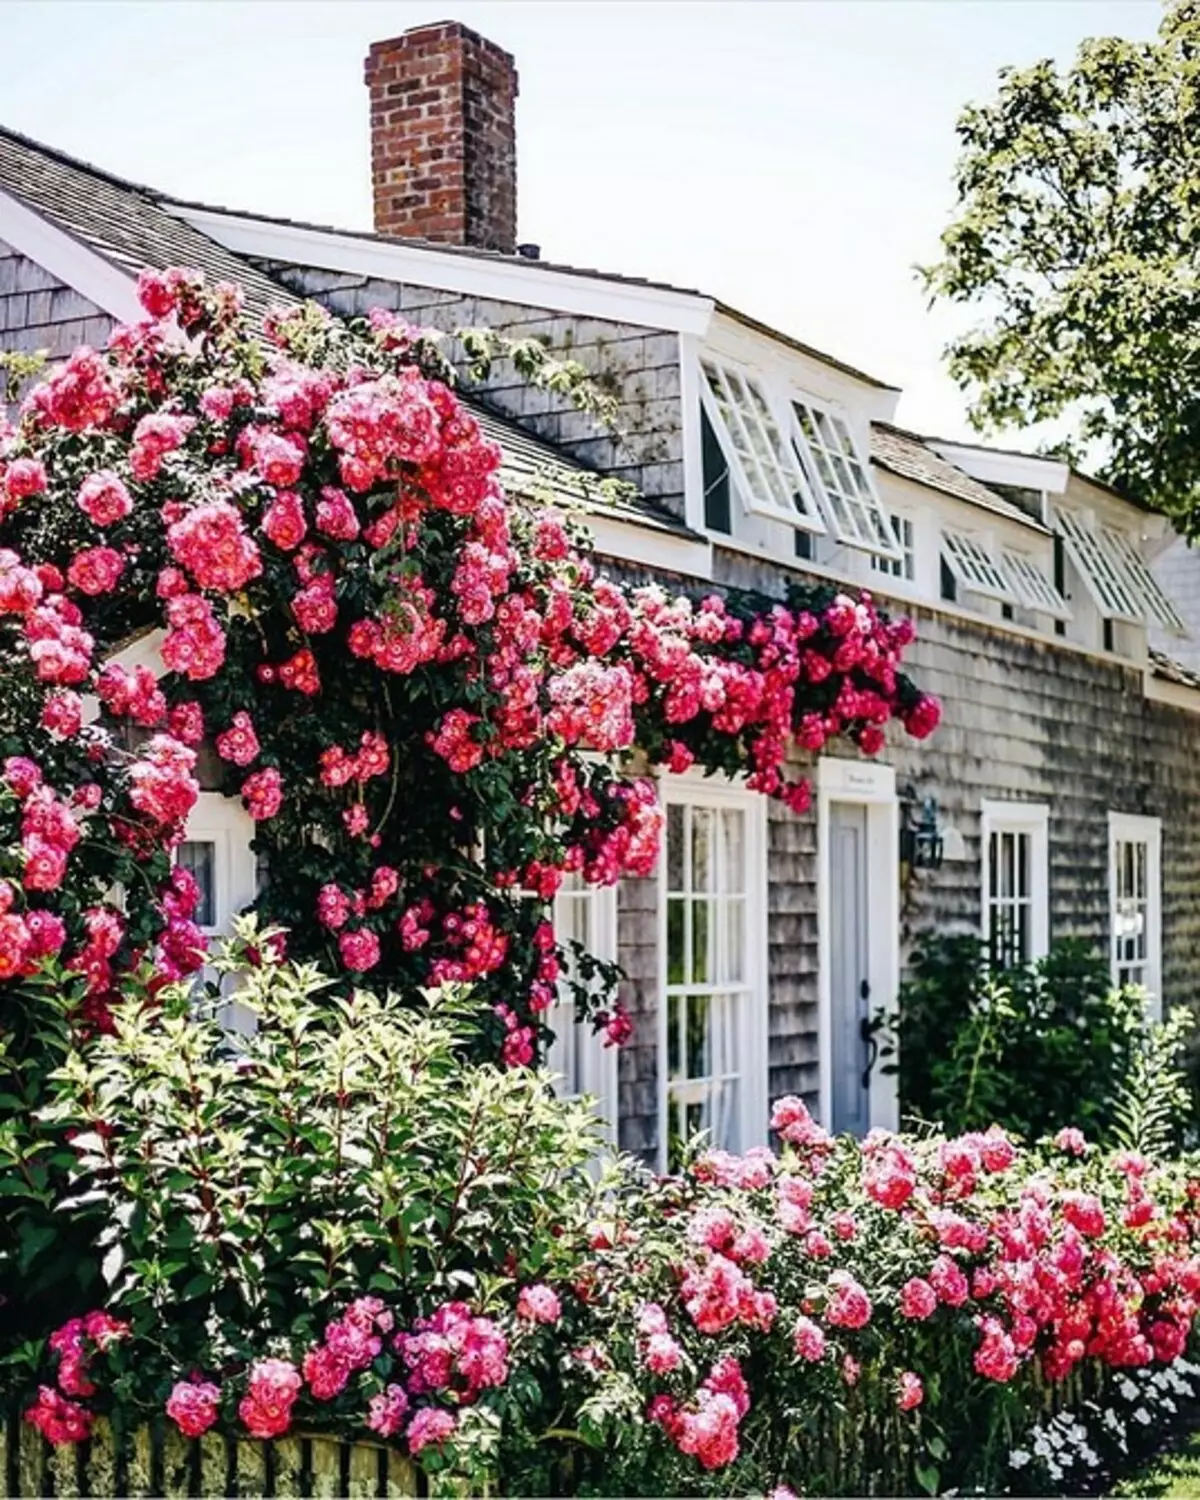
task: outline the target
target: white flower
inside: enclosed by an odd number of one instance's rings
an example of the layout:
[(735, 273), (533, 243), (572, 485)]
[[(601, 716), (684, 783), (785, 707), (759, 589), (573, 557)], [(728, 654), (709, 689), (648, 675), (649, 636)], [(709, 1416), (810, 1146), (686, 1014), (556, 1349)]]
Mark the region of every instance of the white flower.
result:
[(1026, 1466), (1031, 1460), (1031, 1456), (1029, 1452), (1018, 1449), (1010, 1453), (1008, 1457), (1008, 1462), (1011, 1469), (1018, 1470)]
[(1123, 1399), (1131, 1402), (1137, 1399), (1140, 1393), (1135, 1383), (1127, 1377), (1123, 1377), (1118, 1385), (1118, 1390)]
[(1133, 1419), (1146, 1427), (1152, 1423), (1152, 1417), (1149, 1411), (1143, 1405), (1133, 1412)]

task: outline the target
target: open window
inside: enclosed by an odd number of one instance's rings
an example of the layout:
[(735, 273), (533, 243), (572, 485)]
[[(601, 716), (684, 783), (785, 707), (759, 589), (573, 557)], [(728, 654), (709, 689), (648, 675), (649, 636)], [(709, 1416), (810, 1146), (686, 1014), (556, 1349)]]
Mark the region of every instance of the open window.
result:
[(1026, 609), (1047, 615), (1057, 620), (1068, 620), (1072, 618), (1070, 606), (1053, 582), (1043, 572), (1034, 558), (1027, 554), (1003, 547), (1000, 553), (1001, 568), (1021, 603)]
[(798, 431), (798, 448), (816, 493), (820, 496), (830, 528), (840, 542), (897, 562), (904, 561), (894, 528), (876, 490), (866, 454), (862, 452), (843, 416), (806, 397), (791, 400)]
[(702, 359), (702, 408), (728, 464), (729, 472), (746, 511), (804, 530), (824, 533), (825, 529), (810, 482), (802, 468), (793, 442), (772, 408), (762, 384), (750, 374), (709, 358)]
[(900, 555), (893, 557), (874, 555), (871, 559), (871, 566), (873, 571), (912, 583), (916, 578), (916, 523), (913, 517), (902, 513), (894, 512), (887, 515)]
[(1176, 635), (1186, 636), (1189, 632), (1173, 603), (1158, 582), (1128, 534), (1106, 526), (1101, 532), (1102, 542), (1141, 604), (1145, 615)]
[(1100, 531), (1092, 528), (1080, 514), (1056, 507), (1054, 522), (1056, 532), (1061, 537), (1068, 556), (1103, 620), (1118, 620), (1139, 625), (1144, 623), (1145, 611), (1133, 578), (1126, 564)]
[(963, 589), (1011, 606), (1023, 602), (999, 564), (980, 537), (964, 532), (942, 529), (942, 561), (957, 585)]
[(1111, 973), (1114, 986), (1139, 985), (1153, 997), (1156, 1010), (1161, 1014), (1161, 819), (1109, 812), (1109, 872)]

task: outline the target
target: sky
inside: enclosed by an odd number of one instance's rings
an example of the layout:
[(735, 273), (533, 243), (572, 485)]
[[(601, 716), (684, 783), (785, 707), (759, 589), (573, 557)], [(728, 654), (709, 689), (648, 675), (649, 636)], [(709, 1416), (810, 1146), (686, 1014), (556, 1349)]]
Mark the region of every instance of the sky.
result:
[(966, 436), (965, 400), (944, 372), (940, 351), (968, 313), (928, 308), (913, 267), (932, 260), (953, 208), (954, 122), (963, 104), (991, 97), (999, 68), (1052, 57), (1066, 63), (1086, 35), (1150, 37), (1160, 20), (1154, 0), (419, 0), (0, 0), (0, 122), (131, 179), (186, 198), (352, 228), (370, 228), (367, 108), (361, 65), (369, 43), (434, 20), (459, 19), (514, 53), (518, 66), (519, 239), (540, 243), (545, 258), (695, 287), (903, 389), (898, 419), (921, 432)]

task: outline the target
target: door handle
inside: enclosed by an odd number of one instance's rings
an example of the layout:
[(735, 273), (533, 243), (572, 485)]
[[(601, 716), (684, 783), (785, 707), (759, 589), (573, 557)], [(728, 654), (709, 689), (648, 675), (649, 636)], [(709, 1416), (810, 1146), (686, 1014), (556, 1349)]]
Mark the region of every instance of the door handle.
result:
[(878, 1042), (874, 1028), (868, 1018), (864, 1016), (860, 1020), (860, 1036), (868, 1050), (867, 1060), (861, 1078), (861, 1084), (864, 1090), (869, 1088), (871, 1074), (878, 1055)]

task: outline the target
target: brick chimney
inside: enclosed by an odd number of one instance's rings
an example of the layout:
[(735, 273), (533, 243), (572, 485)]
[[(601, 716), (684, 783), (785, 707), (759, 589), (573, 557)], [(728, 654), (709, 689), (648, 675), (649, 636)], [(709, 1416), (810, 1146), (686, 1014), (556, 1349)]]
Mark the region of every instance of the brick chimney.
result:
[(513, 56), (458, 22), (441, 22), (413, 29), (393, 39), (372, 44), (365, 62), (365, 80), (369, 89), (375, 232), (392, 237), (417, 237), (445, 243), (514, 253), (516, 246), (515, 102), (519, 83)]

